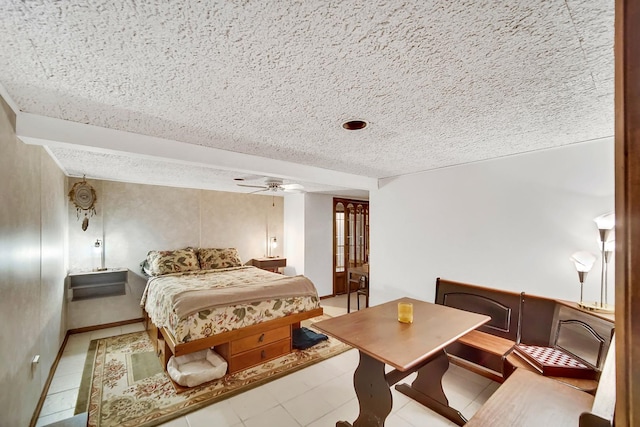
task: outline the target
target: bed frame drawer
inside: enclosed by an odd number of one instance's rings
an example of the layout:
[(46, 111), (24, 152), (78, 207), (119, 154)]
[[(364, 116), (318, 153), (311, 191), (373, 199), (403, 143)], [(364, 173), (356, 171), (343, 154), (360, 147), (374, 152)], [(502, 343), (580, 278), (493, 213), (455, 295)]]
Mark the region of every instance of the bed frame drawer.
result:
[(233, 373), (243, 369), (257, 365), (286, 354), (290, 353), (291, 349), (291, 341), (289, 337), (257, 348), (234, 355), (228, 358), (229, 369), (229, 373)]
[(284, 339), (289, 339), (291, 335), (290, 333), (291, 329), (289, 325), (281, 327), (233, 341), (230, 344), (230, 352), (231, 356), (250, 350), (254, 349), (259, 346), (263, 346)]

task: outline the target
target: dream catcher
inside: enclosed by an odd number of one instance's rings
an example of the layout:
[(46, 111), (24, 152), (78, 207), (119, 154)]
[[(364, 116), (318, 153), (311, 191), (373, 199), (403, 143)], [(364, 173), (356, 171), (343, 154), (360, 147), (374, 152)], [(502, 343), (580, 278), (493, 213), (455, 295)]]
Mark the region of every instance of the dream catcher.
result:
[(96, 197), (96, 193), (93, 187), (87, 183), (83, 175), (83, 180), (74, 184), (69, 193), (69, 200), (74, 203), (76, 207), (78, 221), (79, 220), (82, 212), (84, 212), (84, 217), (82, 223), (82, 229), (84, 232), (88, 228), (89, 222), (89, 213), (91, 217), (96, 214), (95, 205), (97, 199)]

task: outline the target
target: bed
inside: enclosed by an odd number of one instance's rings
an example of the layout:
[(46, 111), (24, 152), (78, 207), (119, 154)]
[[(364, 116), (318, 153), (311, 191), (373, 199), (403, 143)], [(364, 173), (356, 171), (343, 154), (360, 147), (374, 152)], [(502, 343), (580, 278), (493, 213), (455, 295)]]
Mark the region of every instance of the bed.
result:
[(300, 321), (323, 314), (316, 289), (312, 282), (304, 276), (286, 276), (242, 264), (234, 248), (186, 248), (173, 251), (152, 251), (147, 255), (145, 272), (150, 275), (141, 302), (145, 314), (147, 329), (162, 364), (165, 368), (171, 355), (179, 356), (213, 347), (229, 363), (229, 374), (275, 358), (292, 351), (291, 338), (292, 330), (300, 327)]

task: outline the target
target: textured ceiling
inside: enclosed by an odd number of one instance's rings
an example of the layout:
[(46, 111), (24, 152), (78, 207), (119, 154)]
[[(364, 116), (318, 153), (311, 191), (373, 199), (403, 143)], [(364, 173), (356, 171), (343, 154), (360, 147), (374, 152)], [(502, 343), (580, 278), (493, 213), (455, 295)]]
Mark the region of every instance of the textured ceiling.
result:
[[(614, 3), (609, 0), (533, 0), (287, 1), (236, 1), (94, 0), (78, 2), (3, 0), (0, 4), (0, 84), (21, 111), (81, 123), (376, 178), (388, 177), (613, 136), (613, 53)], [(125, 173), (177, 175), (204, 174), (213, 179), (218, 172), (162, 166), (162, 159), (126, 161), (121, 154), (103, 154), (113, 165), (100, 173), (102, 178), (126, 180)], [(99, 154), (69, 149), (50, 149), (69, 174), (86, 170)], [(346, 131), (340, 126), (347, 119), (364, 119), (370, 124), (362, 131)], [(131, 162), (149, 162), (133, 168)]]

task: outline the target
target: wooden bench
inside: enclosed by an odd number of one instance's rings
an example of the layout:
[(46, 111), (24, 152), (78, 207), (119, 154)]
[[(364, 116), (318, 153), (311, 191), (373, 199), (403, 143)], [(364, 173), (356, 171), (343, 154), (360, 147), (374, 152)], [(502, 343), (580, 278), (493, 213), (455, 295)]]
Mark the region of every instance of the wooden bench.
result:
[[(522, 293), (521, 302), (519, 331), (517, 344), (523, 344), (555, 348), (576, 358), (592, 369), (593, 374), (592, 378), (572, 378), (568, 375), (552, 377), (557, 380), (582, 390), (594, 393), (598, 385), (598, 378), (603, 367), (605, 358), (610, 345), (614, 329), (613, 319), (593, 312), (588, 312), (581, 309), (574, 303), (530, 295)], [(514, 352), (510, 352), (505, 359), (505, 366), (503, 371), (506, 377), (517, 368), (535, 371), (533, 367)]]
[(597, 378), (602, 367), (605, 354), (609, 347), (614, 326), (612, 317), (582, 310), (575, 303), (450, 281), (438, 278), (436, 284), (436, 303), (491, 316), (492, 320), (481, 328), (466, 335), (446, 348), (451, 362), (498, 382), (502, 382), (518, 368), (536, 371), (534, 367), (513, 352), (514, 345), (522, 344), (556, 348), (585, 362), (593, 371), (593, 379), (554, 377), (555, 379), (585, 391), (595, 392), (598, 383)]
[(530, 427), (538, 426), (569, 427), (613, 427), (615, 404), (615, 346), (613, 339), (608, 351), (595, 396), (562, 383), (526, 370), (518, 369), (509, 377), (465, 425), (467, 427), (505, 427), (509, 426)]
[(436, 282), (436, 303), (460, 309), (490, 316), (493, 320), (474, 331), (464, 336), (446, 348), (447, 353), (451, 362), (498, 382), (502, 382), (506, 378), (504, 361), (518, 339), (521, 299), (521, 294), (446, 280), (438, 278)]

